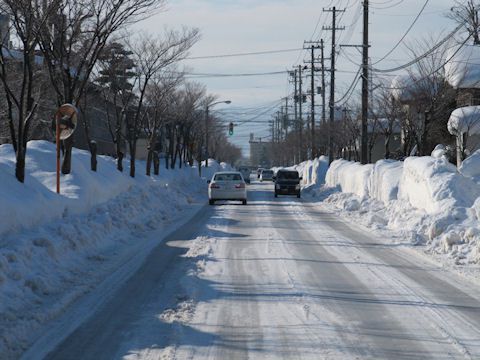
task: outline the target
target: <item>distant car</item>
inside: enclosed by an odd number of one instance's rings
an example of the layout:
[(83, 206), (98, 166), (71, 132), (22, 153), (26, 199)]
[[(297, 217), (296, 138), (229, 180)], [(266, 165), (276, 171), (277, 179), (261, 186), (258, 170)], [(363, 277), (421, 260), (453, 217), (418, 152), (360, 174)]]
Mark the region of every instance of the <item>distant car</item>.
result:
[(218, 172), (213, 175), (212, 180), (209, 180), (208, 194), (209, 198), (209, 204), (212, 205), (218, 200), (236, 200), (241, 201), (243, 205), (247, 205), (247, 191), (245, 182), (240, 172)]
[(273, 179), (274, 172), (271, 170), (265, 169), (261, 172), (260, 176), (260, 180), (261, 182), (266, 181), (272, 181)]
[(264, 169), (265, 168), (258, 168), (257, 171), (257, 179), (260, 179), (260, 176), (262, 172)]
[(278, 198), (278, 195), (296, 195), (299, 199), (301, 195), (300, 184), (300, 180), (302, 179), (297, 171), (293, 170), (279, 169), (274, 179), (275, 185), (274, 196)]
[(244, 177), (245, 182), (249, 184), (250, 182), (250, 172), (251, 174), (250, 168), (245, 166), (242, 166), (238, 168), (238, 170), (242, 175), (243, 179)]

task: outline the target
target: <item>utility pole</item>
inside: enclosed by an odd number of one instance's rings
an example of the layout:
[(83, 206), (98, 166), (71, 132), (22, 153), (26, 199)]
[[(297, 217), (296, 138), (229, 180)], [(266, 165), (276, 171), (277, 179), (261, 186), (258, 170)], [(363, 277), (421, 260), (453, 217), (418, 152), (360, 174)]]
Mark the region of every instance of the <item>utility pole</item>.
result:
[(369, 4), (368, 0), (364, 0), (363, 5), (363, 48), (362, 65), (363, 69), (362, 82), (362, 108), (361, 131), (361, 163), (365, 165), (368, 161), (367, 157), (368, 137), (368, 129), (367, 125), (368, 117), (368, 78), (369, 74), (368, 69), (369, 64), (368, 62), (369, 36), (368, 32), (369, 28), (368, 20), (369, 10)]
[(328, 143), (329, 163), (333, 162), (333, 129), (335, 110), (335, 62), (336, 34), (336, 30), (344, 30), (346, 27), (336, 27), (336, 17), (338, 12), (343, 12), (346, 10), (339, 10), (334, 7), (331, 9), (324, 9), (323, 12), (332, 12), (332, 27), (323, 27), (324, 30), (332, 30), (332, 38), (331, 61), (331, 76), (330, 91), (329, 108), (330, 112), (329, 127)]
[[(206, 160), (205, 167), (208, 168), (209, 153), (208, 149), (209, 145), (209, 105), (207, 102), (206, 106), (205, 115), (205, 154)], [(201, 162), (199, 165), (199, 168), (201, 168)]]
[(299, 132), (299, 128), (300, 128), (298, 119), (298, 115), (297, 106), (298, 97), (297, 90), (298, 92), (297, 77), (297, 69), (295, 69), (288, 74), (293, 77), (294, 87), (294, 95), (293, 99), (294, 109), (294, 127), (297, 131), (297, 147), (298, 153), (297, 153), (299, 160), (301, 157), (301, 142)]
[(315, 46), (311, 44), (311, 155), (312, 161), (316, 156), (316, 151), (315, 147), (316, 143), (315, 138), (315, 108), (314, 110), (315, 102), (315, 80), (314, 76), (315, 72), (315, 53), (314, 55)]
[(321, 51), (321, 73), (322, 83), (321, 87), (322, 107), (322, 123), (324, 124), (326, 123), (326, 119), (325, 98), (325, 72), (324, 59), (325, 61), (324, 54), (324, 41), (322, 38), (320, 47)]
[(298, 81), (299, 87), (298, 92), (299, 112), (299, 127), (300, 157), (300, 161), (304, 161), (303, 146), (303, 128), (302, 107), (303, 100), (302, 85), (302, 67), (300, 64), (298, 67)]
[(310, 126), (310, 130), (311, 134), (310, 138), (311, 142), (310, 144), (311, 152), (311, 159), (315, 158), (316, 154), (315, 126), (315, 70), (316, 72), (315, 63), (316, 63), (315, 58), (315, 50), (320, 48), (320, 41), (304, 41), (304, 50), (306, 44), (310, 44), (311, 56), (310, 62), (311, 74), (311, 103)]
[(288, 113), (288, 97), (289, 96), (285, 97), (285, 115), (284, 119), (285, 135), (285, 140), (287, 139), (288, 131), (289, 122)]

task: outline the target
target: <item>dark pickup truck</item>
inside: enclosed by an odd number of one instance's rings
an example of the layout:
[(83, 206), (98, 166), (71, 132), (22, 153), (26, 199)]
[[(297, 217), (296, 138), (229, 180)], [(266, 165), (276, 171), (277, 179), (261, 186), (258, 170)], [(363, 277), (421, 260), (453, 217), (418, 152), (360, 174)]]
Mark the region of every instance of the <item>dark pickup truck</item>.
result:
[(299, 175), (297, 171), (293, 170), (288, 170), (282, 169), (278, 170), (276, 175), (273, 179), (275, 184), (275, 190), (274, 194), (276, 198), (279, 195), (295, 195), (300, 199), (300, 180), (302, 179)]

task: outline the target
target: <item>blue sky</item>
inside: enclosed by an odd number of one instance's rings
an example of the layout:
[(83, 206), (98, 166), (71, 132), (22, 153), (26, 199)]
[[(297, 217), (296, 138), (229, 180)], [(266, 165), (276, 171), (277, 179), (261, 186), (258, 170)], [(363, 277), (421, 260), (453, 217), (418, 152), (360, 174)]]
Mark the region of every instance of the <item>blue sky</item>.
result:
[[(199, 56), (302, 48), (304, 40), (324, 38), (327, 46), (324, 54), (330, 56), (330, 32), (322, 30), (323, 26), (331, 26), (331, 13), (324, 13), (322, 9), (334, 6), (347, 10), (339, 17), (338, 25), (347, 27), (344, 31), (338, 31), (338, 44), (361, 44), (362, 33), (361, 0), (260, 0), (169, 0), (167, 10), (143, 22), (138, 26), (150, 32), (161, 32), (164, 27), (190, 26), (199, 28), (203, 39), (191, 50), (191, 56)], [(226, 114), (228, 119), (236, 121), (256, 115), (249, 110), (256, 107), (266, 110), (292, 91), (286, 74), (249, 77), (203, 78), (195, 80), (206, 85), (209, 93), (218, 95), (219, 99), (232, 100), (232, 105), (219, 105), (216, 109)], [(401, 38), (424, 4), (425, 0), (377, 0), (370, 2), (370, 55), (374, 62), (385, 55)], [(285, 71), (307, 59), (307, 52), (295, 51), (278, 54), (199, 60), (186, 60), (183, 64), (196, 73), (255, 73)], [(423, 13), (405, 39), (406, 44), (429, 37), (436, 39), (452, 30), (456, 25), (444, 16), (454, 2), (450, 0), (429, 0)], [(357, 67), (355, 63), (361, 62), (361, 54), (351, 47), (338, 55), (337, 98), (341, 97), (352, 81)], [(268, 136), (269, 112), (257, 119), (265, 123), (246, 123), (237, 127), (232, 141), (240, 145), (247, 154), (249, 133), (254, 132), (256, 136)], [(386, 68), (407, 62), (411, 57), (402, 44), (383, 61), (375, 66), (379, 68)], [(244, 107), (247, 115), (239, 115)]]

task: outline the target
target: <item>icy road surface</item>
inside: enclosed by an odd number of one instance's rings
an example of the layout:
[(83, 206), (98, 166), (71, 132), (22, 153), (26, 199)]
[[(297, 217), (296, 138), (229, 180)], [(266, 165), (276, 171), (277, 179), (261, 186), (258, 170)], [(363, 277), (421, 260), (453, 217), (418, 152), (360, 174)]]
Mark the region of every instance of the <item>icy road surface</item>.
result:
[(185, 226), (167, 237), (164, 243), (153, 251), (144, 265), (89, 318), (48, 355), (49, 359), (370, 359), (480, 359), (480, 291), (478, 287), (444, 270), (406, 246), (390, 245), (352, 224), (348, 224), (305, 200), (292, 197), (273, 198), (272, 183), (254, 183), (249, 188), (249, 205), (244, 206), (231, 203), (205, 208)]

